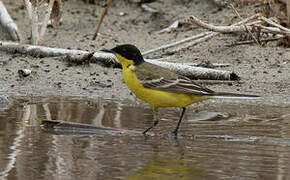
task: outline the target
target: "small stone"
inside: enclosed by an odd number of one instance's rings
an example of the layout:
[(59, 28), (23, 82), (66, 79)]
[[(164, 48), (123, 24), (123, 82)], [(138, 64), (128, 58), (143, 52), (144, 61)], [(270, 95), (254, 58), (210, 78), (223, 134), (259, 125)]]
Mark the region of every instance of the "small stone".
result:
[(30, 75), (31, 74), (31, 70), (29, 69), (22, 69), (18, 70), (18, 72), (19, 76), (26, 77)]
[(119, 16), (125, 16), (127, 14), (125, 12), (121, 12), (120, 11)]

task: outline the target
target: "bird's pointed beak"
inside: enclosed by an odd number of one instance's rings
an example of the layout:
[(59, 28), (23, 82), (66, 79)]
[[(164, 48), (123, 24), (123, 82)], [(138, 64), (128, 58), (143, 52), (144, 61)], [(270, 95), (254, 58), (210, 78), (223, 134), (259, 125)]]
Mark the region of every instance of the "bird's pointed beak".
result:
[(101, 49), (100, 51), (106, 52), (108, 53), (117, 54), (115, 52), (109, 49)]

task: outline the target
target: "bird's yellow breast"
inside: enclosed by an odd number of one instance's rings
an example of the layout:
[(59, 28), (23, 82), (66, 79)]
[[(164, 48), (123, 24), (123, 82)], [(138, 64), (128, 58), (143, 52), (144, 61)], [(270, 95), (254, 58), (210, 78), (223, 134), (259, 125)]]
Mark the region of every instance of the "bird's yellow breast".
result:
[(129, 65), (127, 66), (123, 66), (123, 77), (125, 82), (129, 88), (137, 97), (146, 102), (150, 104), (153, 108), (164, 107), (185, 107), (193, 103), (195, 103), (204, 100), (209, 99), (210, 97), (194, 95), (193, 94), (189, 94), (175, 93), (152, 89), (143, 87), (143, 86), (133, 71), (135, 67), (134, 65)]

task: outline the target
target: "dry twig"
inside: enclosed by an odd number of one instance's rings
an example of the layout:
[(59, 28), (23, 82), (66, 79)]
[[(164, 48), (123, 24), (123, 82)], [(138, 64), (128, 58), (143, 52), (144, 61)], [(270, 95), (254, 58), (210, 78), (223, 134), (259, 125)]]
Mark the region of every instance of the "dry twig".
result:
[(144, 11), (146, 11), (152, 13), (159, 13), (159, 11), (153, 8), (146, 4), (143, 4), (142, 2), (141, 7)]
[(287, 0), (287, 5), (286, 3), (287, 8), (287, 12), (288, 24), (290, 24), (290, 0)]
[[(43, 43), (43, 39), (50, 19), (53, 23), (51, 24), (55, 25), (59, 22), (61, 14), (61, 9), (62, 1), (60, 0), (50, 0), (48, 4), (46, 0), (24, 0), (25, 4), (28, 14), (29, 18), (31, 21), (32, 30), (31, 31), (31, 43), (35, 45), (38, 44), (38, 45)], [(39, 29), (38, 25), (39, 19), (39, 13), (41, 12), (40, 8), (42, 4), (46, 4), (43, 6), (47, 6), (47, 7), (43, 20), (40, 30), (39, 32)]]
[[(254, 41), (259, 45), (262, 45), (260, 43), (254, 35), (247, 27), (246, 25), (243, 25), (248, 33), (249, 33)], [(238, 12), (235, 7), (231, 4), (230, 5), (230, 6), (238, 17), (239, 17), (242, 21), (243, 19)]]
[(204, 42), (216, 36), (220, 35), (220, 33), (218, 32), (213, 32), (209, 33), (209, 34), (205, 36), (200, 38), (188, 43), (186, 46), (181, 47), (174, 50), (173, 52), (177, 52), (188, 48), (193, 46), (202, 42)]
[(227, 33), (240, 32), (244, 32), (248, 30), (246, 29), (252, 29), (251, 27), (245, 24), (246, 25), (237, 25), (223, 26), (217, 26), (206, 23), (202, 21), (193, 15), (189, 17), (191, 21), (203, 28), (213, 31), (223, 33)]
[(12, 19), (8, 13), (8, 12), (5, 7), (1, 0), (0, 1), (0, 23), (3, 28), (9, 33), (10, 38), (14, 41), (19, 41), (21, 40), (21, 36), (18, 30), (18, 28), (17, 26)]
[(186, 38), (182, 40), (169, 44), (161, 46), (157, 48), (143, 52), (142, 55), (147, 55), (151, 53), (166, 49), (172, 47), (182, 44), (186, 42), (187, 42), (201, 38), (205, 36), (206, 36), (212, 32), (204, 32), (206, 33), (201, 33), (197, 35), (191, 36), (193, 37)]
[[(201, 42), (203, 42), (207, 40), (220, 34), (220, 32), (205, 32), (197, 35), (191, 36), (193, 37), (186, 38), (182, 40), (172, 43), (165, 45), (159, 47), (142, 53), (142, 55), (147, 55), (151, 53), (166, 49), (182, 44), (187, 42), (190, 42), (188, 45), (184, 47), (178, 48), (180, 49), (175, 50), (175, 52), (178, 51), (182, 50), (197, 44)], [(240, 27), (240, 25), (248, 22), (252, 20), (257, 18), (261, 14), (256, 14), (243, 20), (230, 26), (227, 26), (227, 29), (231, 29), (232, 27), (233, 26), (238, 27)], [(183, 20), (182, 21), (188, 24), (196, 24), (198, 20), (200, 22), (202, 23), (200, 24), (207, 24), (205, 23), (200, 21), (199, 19), (195, 18), (191, 18), (191, 16), (187, 18), (186, 18)], [(259, 20), (257, 23), (260, 22)], [(212, 26), (214, 25), (209, 25)], [(192, 42), (189, 41), (194, 41)]]
[(97, 36), (102, 23), (105, 16), (108, 12), (109, 5), (110, 7), (112, 3), (112, 0), (107, 0), (106, 3), (106, 4), (105, 8), (103, 8), (102, 15), (101, 16), (98, 24), (96, 30), (92, 39), (95, 40)]
[(157, 32), (160, 34), (166, 32), (170, 32), (174, 30), (175, 29), (177, 29), (179, 25), (179, 21), (177, 20), (175, 21), (171, 24), (171, 25), (166, 28), (163, 29)]
[(41, 27), (39, 35), (40, 37), (37, 44), (42, 44), (44, 35), (47, 28), (48, 23), (50, 18), (51, 13), (55, 0), (50, 0), (49, 3), (45, 16), (43, 22), (42, 27)]
[(51, 24), (55, 27), (58, 25), (61, 17), (61, 8), (62, 0), (50, 0), (47, 8), (46, 11), (39, 34), (39, 39), (37, 44), (41, 44), (43, 43), (43, 39), (47, 28), (48, 23), (49, 25), (49, 20), (51, 20)]
[[(240, 22), (230, 26), (216, 26), (205, 23), (193, 16), (188, 20), (203, 27), (218, 32), (211, 32), (213, 33), (217, 33), (216, 35), (220, 33), (227, 33), (245, 31), (243, 32), (248, 32), (252, 31), (249, 29), (252, 29), (256, 31), (265, 33), (270, 34), (272, 38), (265, 38), (261, 41), (265, 42), (280, 39), (284, 37), (289, 37), (290, 35), (290, 29), (287, 28), (282, 26), (281, 25), (276, 23), (270, 19), (264, 17), (259, 14), (255, 14), (257, 15), (252, 16), (249, 18), (245, 19)], [(200, 39), (195, 41), (198, 41), (196, 42), (192, 42), (188, 45), (185, 47), (180, 48), (175, 51), (178, 51), (184, 49), (201, 42), (203, 38), (205, 41), (211, 37), (203, 37)], [(265, 21), (270, 26), (266, 26), (262, 25)], [(258, 19), (256, 18), (260, 19), (252, 22), (247, 22), (250, 20)], [(256, 38), (256, 40), (253, 38), (255, 43), (256, 41), (260, 42)], [(211, 34), (210, 34), (206, 36), (211, 36)], [(249, 42), (245, 42), (243, 43), (247, 43)], [(254, 35), (251, 36), (254, 37)], [(254, 29), (257, 28), (259, 29)]]
[[(238, 45), (251, 44), (256, 42), (253, 40), (246, 40), (248, 41), (244, 41), (234, 42), (236, 43), (225, 45), (228, 46), (233, 46)], [(280, 39), (284, 37), (285, 36), (280, 36), (276, 37), (272, 37), (258, 40), (261, 42), (264, 42), (275, 41)]]
[(287, 32), (288, 34), (290, 31), (290, 29), (287, 28), (282, 26), (279, 24), (278, 24), (271, 20), (262, 16), (258, 19), (264, 20), (263, 21), (267, 23), (268, 23), (268, 24), (278, 28), (283, 31)]

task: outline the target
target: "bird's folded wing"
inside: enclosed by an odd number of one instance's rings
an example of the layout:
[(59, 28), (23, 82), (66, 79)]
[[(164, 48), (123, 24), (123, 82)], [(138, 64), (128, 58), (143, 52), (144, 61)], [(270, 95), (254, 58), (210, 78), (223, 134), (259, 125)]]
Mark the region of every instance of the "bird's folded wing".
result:
[(191, 80), (186, 77), (178, 75), (174, 73), (168, 69), (149, 63), (145, 62), (134, 69), (134, 72), (141, 83), (144, 87), (152, 89), (159, 90), (176, 93), (192, 94), (201, 95), (213, 95), (214, 91), (211, 90), (195, 83)]
[(152, 89), (159, 90), (176, 93), (194, 94), (199, 95), (213, 95), (214, 93), (215, 92), (211, 90), (195, 83), (191, 80), (185, 77), (182, 77), (182, 76), (175, 79), (167, 79), (163, 77), (162, 77), (159, 79), (154, 79), (150, 80), (146, 79), (147, 80), (142, 80), (141, 82), (144, 87)]

